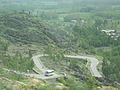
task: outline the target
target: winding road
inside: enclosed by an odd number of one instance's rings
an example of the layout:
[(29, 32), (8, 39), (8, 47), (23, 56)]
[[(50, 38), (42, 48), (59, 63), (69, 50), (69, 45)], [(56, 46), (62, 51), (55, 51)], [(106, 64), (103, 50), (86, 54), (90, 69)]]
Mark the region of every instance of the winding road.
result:
[[(102, 76), (98, 70), (97, 67), (100, 62), (99, 61), (99, 60), (93, 57), (83, 56), (75, 56), (67, 55), (63, 55), (68, 58), (73, 58), (87, 60), (88, 62), (89, 64), (90, 62), (90, 66), (88, 67), (92, 75), (92, 76), (97, 77), (102, 77)], [(40, 57), (47, 56), (49, 55), (45, 55), (43, 54), (41, 55), (33, 56), (32, 58), (34, 62), (34, 63), (38, 69), (44, 73), (45, 73), (46, 70), (48, 70), (42, 63), (40, 59)], [(56, 74), (52, 77), (58, 78), (56, 77), (61, 77), (61, 76)]]
[(97, 67), (100, 62), (99, 60), (93, 57), (83, 56), (75, 56), (65, 55), (65, 57), (72, 58), (81, 59), (89, 61), (87, 62), (90, 63), (90, 67), (89, 65), (88, 68), (90, 71), (92, 75), (92, 76), (97, 77), (102, 77), (102, 76), (98, 70)]
[[(40, 79), (44, 79), (44, 80), (57, 78), (64, 77), (64, 75), (59, 75), (55, 73), (53, 76), (49, 76), (49, 77), (44, 75), (44, 74), (46, 71), (47, 70), (48, 70), (43, 64), (40, 59), (40, 57), (47, 56), (49, 55), (42, 54), (42, 55), (33, 56), (32, 58), (34, 63), (36, 66), (43, 74), (34, 74), (21, 72), (7, 69), (5, 68), (3, 69), (9, 72), (11, 72), (9, 71), (13, 72), (17, 74), (21, 74), (29, 77), (34, 77)], [(97, 61), (97, 59), (93, 57), (83, 56), (78, 56), (64, 55), (64, 56), (68, 58), (81, 59), (89, 61), (87, 62), (90, 63), (90, 66), (88, 67), (92, 75), (92, 76), (100, 78), (101, 76), (102, 78), (102, 76), (98, 70), (97, 69), (98, 64), (100, 63), (98, 59)]]
[[(32, 58), (34, 63), (39, 70), (43, 73), (43, 78), (41, 79), (49, 79), (56, 78), (65, 77), (63, 75), (59, 75), (55, 73), (54, 74), (53, 76), (49, 76), (49, 77), (44, 75), (47, 70), (48, 70), (41, 61), (40, 58), (40, 57), (47, 56), (49, 55), (44, 55), (46, 54), (42, 55), (44, 54), (40, 55), (34, 56)], [(34, 71), (38, 73), (40, 72), (36, 71)]]

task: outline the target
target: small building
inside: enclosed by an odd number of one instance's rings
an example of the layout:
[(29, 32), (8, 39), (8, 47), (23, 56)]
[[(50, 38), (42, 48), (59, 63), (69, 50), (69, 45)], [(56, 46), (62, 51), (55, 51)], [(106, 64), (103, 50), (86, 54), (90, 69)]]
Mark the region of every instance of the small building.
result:
[(106, 29), (108, 30), (100, 30), (110, 36), (112, 35), (116, 35), (116, 30), (112, 30)]
[(70, 22), (77, 23), (77, 20), (70, 20), (72, 21)]
[(115, 33), (117, 31), (115, 30), (110, 30), (106, 29), (108, 30), (101, 30), (102, 32), (109, 33)]

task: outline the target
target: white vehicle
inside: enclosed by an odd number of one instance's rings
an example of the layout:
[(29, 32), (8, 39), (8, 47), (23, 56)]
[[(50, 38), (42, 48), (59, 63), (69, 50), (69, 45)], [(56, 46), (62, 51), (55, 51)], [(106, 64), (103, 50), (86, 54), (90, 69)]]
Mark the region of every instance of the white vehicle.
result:
[(54, 74), (54, 70), (46, 70), (45, 75), (46, 76), (53, 76)]

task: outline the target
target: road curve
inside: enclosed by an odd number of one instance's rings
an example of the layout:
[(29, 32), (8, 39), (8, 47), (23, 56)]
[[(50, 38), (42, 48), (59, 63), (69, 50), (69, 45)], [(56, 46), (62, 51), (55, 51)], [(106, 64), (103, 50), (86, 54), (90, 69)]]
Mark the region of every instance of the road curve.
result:
[[(42, 55), (44, 54), (40, 55), (34, 56), (32, 58), (34, 63), (39, 70), (44, 74), (46, 74), (44, 73), (48, 70), (41, 61), (40, 58), (40, 57), (47, 56), (49, 55), (44, 55), (46, 54)], [(45, 79), (51, 79), (56, 78), (65, 77), (63, 75), (59, 75), (55, 73), (54, 74), (53, 76), (46, 77), (48, 76), (43, 75), (45, 76), (41, 78)], [(37, 71), (36, 70), (36, 72), (37, 72)], [(39, 72), (38, 71), (38, 73), (39, 73)]]
[(48, 56), (46, 55), (36, 55), (38, 56), (33, 56), (32, 58), (34, 63), (38, 69), (44, 73), (46, 70), (46, 68), (43, 64), (40, 59), (40, 57), (44, 56)]
[(88, 67), (92, 75), (92, 76), (97, 77), (102, 77), (102, 76), (98, 70), (97, 67), (100, 62), (99, 61), (99, 60), (93, 57), (83, 56), (75, 56), (65, 55), (65, 57), (72, 58), (80, 59), (87, 60), (89, 63), (90, 61), (90, 67)]
[[(64, 55), (65, 57), (69, 58), (73, 58), (86, 60), (91, 63), (90, 68), (89, 69), (92, 75), (92, 76), (97, 77), (102, 77), (102, 76), (97, 69), (98, 63), (99, 65), (99, 60), (97, 60), (97, 59), (93, 57), (83, 56), (78, 56)], [(59, 75), (55, 73), (53, 76), (48, 77), (43, 74), (44, 75), (34, 74), (26, 73), (17, 71), (11, 70), (4, 68), (3, 69), (9, 72), (11, 71), (17, 74), (21, 74), (29, 77), (34, 77), (40, 79), (45, 79), (43, 80), (58, 78), (65, 77), (63, 75)], [(47, 55), (43, 54), (45, 55), (41, 55), (33, 56), (32, 58), (34, 62), (34, 63), (38, 69), (44, 73), (45, 73), (45, 72), (47, 69), (42, 63), (40, 59), (40, 57), (45, 56), (49, 56)]]
[[(67, 55), (63, 55), (68, 58), (73, 58), (87, 60), (89, 63), (90, 61), (90, 67), (88, 67), (92, 75), (92, 76), (97, 77), (102, 77), (102, 76), (98, 70), (97, 67), (100, 62), (99, 61), (99, 60), (93, 57), (83, 56), (75, 56)], [(42, 54), (42, 55), (33, 56), (32, 58), (34, 62), (34, 63), (37, 67), (38, 69), (44, 73), (45, 73), (45, 72), (47, 69), (42, 63), (40, 59), (40, 57), (45, 56), (49, 56), (47, 55)], [(59, 75), (55, 74), (55, 77), (58, 77), (56, 76), (61, 77)]]

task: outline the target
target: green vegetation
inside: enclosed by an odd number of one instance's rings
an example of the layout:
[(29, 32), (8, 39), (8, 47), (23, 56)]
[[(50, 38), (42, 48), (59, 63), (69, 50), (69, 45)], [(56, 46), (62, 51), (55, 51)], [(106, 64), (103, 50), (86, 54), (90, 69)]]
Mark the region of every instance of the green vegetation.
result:
[[(62, 41), (67, 39), (66, 38), (64, 38), (68, 35), (63, 31), (54, 29), (51, 29), (48, 25), (44, 24), (43, 24), (41, 20), (38, 19), (40, 18), (33, 18), (28, 15), (19, 13), (15, 13), (13, 14), (1, 16), (2, 17), (0, 21), (1, 25), (0, 23), (0, 30), (1, 36), (9, 40), (14, 43), (21, 42), (26, 44), (33, 43), (40, 43), (44, 45), (51, 43), (54, 44), (58, 44)], [(62, 35), (66, 36), (64, 37), (60, 37)], [(59, 33), (59, 34), (57, 33), (58, 31)], [(59, 41), (58, 39), (59, 38)]]
[(0, 69), (0, 77), (3, 77), (13, 80), (21, 81), (25, 79), (25, 77), (21, 75), (13, 73), (12, 73), (5, 71), (1, 68)]
[(0, 39), (0, 50), (5, 51), (9, 50), (8, 49), (8, 46), (9, 42), (3, 38), (1, 36)]
[(112, 48), (112, 50), (106, 51), (101, 52), (103, 57), (104, 57), (103, 64), (103, 74), (108, 78), (114, 81), (118, 81), (119, 82), (120, 81), (120, 77), (119, 72), (120, 68), (119, 64), (120, 62), (119, 58), (120, 60), (120, 46)]
[(64, 51), (62, 51), (57, 48), (50, 45), (49, 46), (46, 50), (45, 54), (47, 54), (50, 56), (41, 57), (41, 60), (46, 67), (50, 69), (52, 69), (56, 71), (61, 74), (66, 74), (67, 76), (64, 80), (64, 78), (56, 80), (61, 83), (62, 83), (66, 86), (70, 88), (68, 89), (67, 90), (71, 89), (70, 90), (76, 89), (81, 90), (97, 90), (97, 85), (100, 85), (98, 81), (95, 78), (91, 77), (90, 73), (87, 67), (86, 68), (87, 61), (82, 60), (78, 59), (76, 59), (68, 58), (64, 57), (63, 52)]
[(47, 86), (46, 84), (45, 86), (46, 82), (42, 80), (38, 80), (33, 78), (29, 78), (24, 76), (20, 74), (17, 74), (11, 71), (10, 72), (6, 71), (4, 71), (1, 67), (0, 69), (0, 82), (1, 80), (0, 84), (0, 88), (1, 90), (5, 89), (3, 90), (8, 90), (19, 89), (17, 90), (22, 89), (24, 90), (25, 89), (33, 90), (37, 88), (41, 90), (42, 89), (48, 88), (49, 89)]
[(27, 72), (27, 70), (32, 70), (33, 66), (33, 60), (32, 62), (31, 58), (27, 58), (23, 57), (20, 53), (17, 52), (15, 56), (5, 55), (1, 54), (3, 55), (0, 55), (0, 59), (2, 59), (2, 62), (5, 67), (13, 70), (18, 70), (16, 71), (20, 70), (19, 71)]
[[(12, 72), (8, 72), (2, 69), (4, 68), (24, 72), (34, 73), (33, 70), (34, 65), (32, 60), (32, 56), (38, 53), (44, 53), (49, 55), (49, 57), (45, 57), (41, 58), (42, 61), (48, 68), (53, 69), (58, 73), (62, 72), (67, 73), (68, 77), (59, 79), (53, 83), (62, 83), (63, 85), (62, 89), (69, 90), (97, 90), (97, 87), (103, 85), (109, 85), (109, 83), (103, 81), (104, 77), (97, 79), (91, 76), (90, 72), (86, 67), (86, 61), (75, 59), (65, 58), (63, 54), (86, 55), (98, 55), (103, 57), (102, 71), (105, 77), (111, 81), (120, 83), (120, 59), (120, 12), (119, 14), (120, 8), (120, 1), (118, 0), (71, 0), (67, 1), (63, 0), (7, 0), (1, 0), (0, 3), (0, 90), (12, 90), (10, 86), (18, 85), (18, 89), (27, 89), (32, 90), (37, 89), (44, 90), (56, 90), (55, 84), (51, 89), (51, 85), (48, 84), (49, 81), (44, 81), (38, 80), (36, 84), (36, 82), (32, 82), (31, 78), (26, 78), (25, 76), (16, 74)], [(100, 31), (102, 30), (116, 30), (111, 36), (107, 33)], [(38, 48), (32, 48), (34, 44)], [(21, 83), (17, 82), (23, 82)]]
[(80, 83), (71, 78), (70, 78), (66, 80), (62, 79), (58, 79), (58, 81), (69, 87), (71, 87), (67, 90), (71, 89), (70, 90), (76, 89), (74, 90), (98, 90), (97, 87), (96, 83), (97, 84), (98, 83), (94, 78), (90, 78), (87, 80), (86, 81), (86, 82), (80, 84)]

